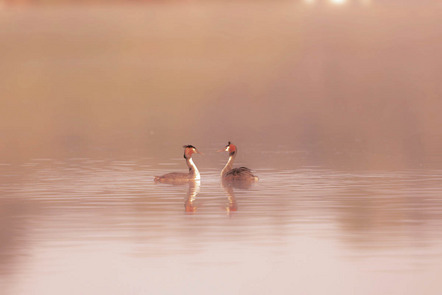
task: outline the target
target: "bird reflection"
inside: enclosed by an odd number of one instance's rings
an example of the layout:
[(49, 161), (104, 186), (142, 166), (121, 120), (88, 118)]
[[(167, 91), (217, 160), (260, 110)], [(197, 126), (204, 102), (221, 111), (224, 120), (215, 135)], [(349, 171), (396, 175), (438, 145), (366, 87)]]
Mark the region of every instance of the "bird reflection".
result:
[(200, 190), (200, 181), (198, 180), (188, 181), (188, 192), (184, 202), (185, 212), (189, 213), (193, 213), (197, 211), (197, 206), (194, 204), (197, 196)]
[(225, 209), (227, 213), (228, 214), (229, 214), (238, 210), (236, 199), (233, 188), (234, 186), (232, 182), (223, 181), (222, 184), (222, 185), (224, 189), (227, 194), (228, 203), (226, 204)]

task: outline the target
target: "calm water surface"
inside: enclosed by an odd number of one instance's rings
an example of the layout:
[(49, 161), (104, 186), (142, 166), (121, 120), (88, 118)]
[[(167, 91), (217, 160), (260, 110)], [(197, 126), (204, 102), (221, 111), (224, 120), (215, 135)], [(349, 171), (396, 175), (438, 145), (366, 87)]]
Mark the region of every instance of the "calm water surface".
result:
[(195, 294), (225, 294), (232, 291), (247, 294), (289, 293), (296, 292), (316, 294), (332, 290), (337, 293), (435, 294), (442, 289), (440, 279), (442, 260), (442, 170), (350, 171), (304, 167), (293, 169), (255, 169), (261, 180), (249, 189), (223, 188), (219, 180), (219, 169), (214, 168), (203, 171), (200, 183), (178, 186), (153, 183), (152, 176), (171, 171), (184, 171), (184, 164), (180, 157), (163, 162), (149, 158), (121, 160), (80, 158), (64, 159), (35, 159), (25, 163), (2, 165), (0, 193), (2, 234), (0, 279), (6, 294), (70, 294), (93, 293), (120, 294), (177, 294), (190, 289)]

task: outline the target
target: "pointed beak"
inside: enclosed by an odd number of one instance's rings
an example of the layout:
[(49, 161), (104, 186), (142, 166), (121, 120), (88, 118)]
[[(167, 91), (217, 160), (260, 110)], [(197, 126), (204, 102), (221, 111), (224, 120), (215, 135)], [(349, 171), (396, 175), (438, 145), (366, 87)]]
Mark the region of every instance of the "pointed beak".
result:
[(203, 155), (205, 154), (199, 151), (200, 150), (195, 149), (195, 152), (198, 154)]
[(220, 149), (220, 150), (215, 151), (217, 152), (224, 152), (226, 150), (224, 149)]

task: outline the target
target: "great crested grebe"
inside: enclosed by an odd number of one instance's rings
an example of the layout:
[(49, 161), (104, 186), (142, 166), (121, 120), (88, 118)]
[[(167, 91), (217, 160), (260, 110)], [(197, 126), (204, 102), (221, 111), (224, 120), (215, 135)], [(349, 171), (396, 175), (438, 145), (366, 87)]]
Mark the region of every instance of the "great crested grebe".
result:
[(225, 148), (225, 151), (229, 152), (229, 157), (228, 161), (225, 166), (221, 172), (221, 176), (223, 181), (227, 181), (250, 182), (258, 181), (258, 177), (255, 176), (249, 168), (243, 167), (236, 168), (232, 168), (234, 160), (237, 154), (238, 150), (236, 146), (229, 141)]
[(154, 181), (162, 183), (185, 183), (191, 181), (200, 180), (200, 174), (195, 164), (192, 159), (192, 154), (197, 153), (201, 153), (194, 146), (190, 145), (183, 146), (184, 150), (184, 158), (186, 159), (186, 163), (189, 168), (189, 172), (187, 173), (174, 172), (170, 173), (160, 176), (155, 176)]

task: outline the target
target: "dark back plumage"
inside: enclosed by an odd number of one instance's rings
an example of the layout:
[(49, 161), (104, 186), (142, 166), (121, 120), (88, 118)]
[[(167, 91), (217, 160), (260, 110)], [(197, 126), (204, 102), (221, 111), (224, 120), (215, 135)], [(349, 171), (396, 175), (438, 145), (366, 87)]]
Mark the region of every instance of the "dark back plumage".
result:
[(247, 175), (253, 175), (251, 169), (250, 169), (246, 167), (240, 167), (238, 168), (234, 168), (226, 173), (226, 177), (228, 175), (237, 176), (249, 174)]

